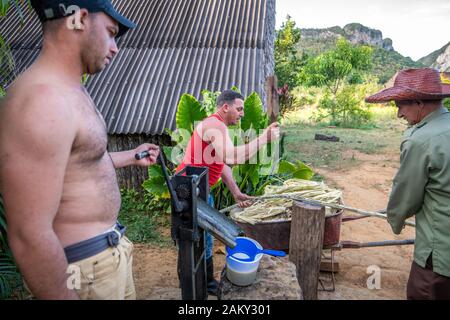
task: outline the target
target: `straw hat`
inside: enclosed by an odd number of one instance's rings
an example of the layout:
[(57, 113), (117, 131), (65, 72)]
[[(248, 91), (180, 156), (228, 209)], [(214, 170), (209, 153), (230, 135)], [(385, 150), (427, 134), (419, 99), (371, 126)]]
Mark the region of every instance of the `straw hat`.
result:
[(450, 81), (447, 74), (440, 74), (437, 70), (429, 68), (424, 68), (420, 69), (407, 69), (399, 71), (394, 83), (393, 87), (385, 89), (365, 99), (366, 102), (371, 103), (379, 103), (391, 101), (420, 100), (441, 100), (447, 97), (450, 97)]

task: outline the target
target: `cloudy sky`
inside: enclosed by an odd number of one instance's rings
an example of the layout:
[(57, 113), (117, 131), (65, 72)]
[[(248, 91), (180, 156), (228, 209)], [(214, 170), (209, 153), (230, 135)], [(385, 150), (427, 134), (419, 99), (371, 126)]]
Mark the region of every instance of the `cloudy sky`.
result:
[(300, 28), (322, 28), (336, 26), (342, 27), (349, 23), (357, 22), (374, 29), (380, 30), (385, 38), (392, 38), (394, 49), (405, 56), (410, 56), (414, 61), (442, 47), (450, 41), (450, 0), (276, 0), (277, 5), (277, 28), (281, 26), (282, 22), (288, 14), (293, 17)]

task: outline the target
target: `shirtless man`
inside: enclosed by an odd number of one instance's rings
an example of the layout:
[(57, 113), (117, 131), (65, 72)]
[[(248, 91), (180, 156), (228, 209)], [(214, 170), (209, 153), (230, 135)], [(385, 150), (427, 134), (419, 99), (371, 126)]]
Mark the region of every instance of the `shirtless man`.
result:
[[(250, 206), (252, 197), (241, 192), (232, 175), (232, 170), (230, 166), (244, 163), (256, 155), (259, 149), (279, 138), (280, 133), (278, 122), (273, 123), (267, 128), (259, 136), (248, 143), (238, 146), (234, 146), (229, 134), (228, 126), (236, 125), (244, 115), (244, 97), (240, 94), (231, 90), (224, 90), (217, 99), (216, 108), (217, 111), (212, 115), (201, 122), (197, 125), (188, 144), (185, 155), (177, 171), (182, 170), (186, 165), (197, 166), (206, 166), (209, 170), (209, 185), (212, 186), (221, 178), (230, 191), (236, 201), (240, 207)], [(205, 255), (207, 270), (207, 289), (209, 294), (216, 295), (218, 284), (213, 275), (214, 270), (213, 263), (213, 237), (208, 233), (206, 233), (206, 251)], [(211, 206), (214, 206), (214, 200), (211, 194), (208, 201)]]
[[(43, 38), (42, 51), (35, 63), (12, 84), (0, 106), (0, 192), (4, 198), (8, 222), (8, 239), (19, 268), (29, 289), (34, 297), (41, 299), (134, 299), (135, 295), (131, 270), (132, 260), (132, 244), (123, 234), (124, 228), (116, 223), (121, 202), (115, 169), (131, 165), (148, 166), (155, 163), (159, 150), (156, 145), (144, 144), (133, 150), (114, 153), (107, 153), (107, 132), (105, 123), (89, 95), (81, 84), (82, 74), (95, 74), (104, 69), (118, 52), (115, 39), (135, 25), (115, 11), (109, 0), (99, 1), (57, 1), (31, 1), (43, 24)], [(64, 4), (66, 9), (75, 4), (80, 8), (75, 15), (65, 16), (66, 10), (57, 10), (60, 3)], [(148, 150), (151, 156), (137, 161), (133, 155)], [(74, 274), (67, 273), (70, 263)]]

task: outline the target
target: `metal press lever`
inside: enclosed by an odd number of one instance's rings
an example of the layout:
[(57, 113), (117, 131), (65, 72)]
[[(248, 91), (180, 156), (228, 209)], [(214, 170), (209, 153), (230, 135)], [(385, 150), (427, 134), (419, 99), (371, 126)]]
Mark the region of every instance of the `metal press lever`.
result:
[[(175, 211), (178, 213), (182, 212), (187, 209), (189, 205), (187, 201), (185, 200), (180, 201), (178, 198), (177, 194), (173, 188), (172, 184), (171, 184), (165, 163), (163, 154), (161, 150), (156, 161), (160, 163), (164, 177), (172, 199)], [(143, 151), (141, 154), (144, 153)]]
[(135, 154), (135, 158), (136, 160), (140, 160), (142, 159), (150, 156), (150, 153), (148, 151), (145, 151)]

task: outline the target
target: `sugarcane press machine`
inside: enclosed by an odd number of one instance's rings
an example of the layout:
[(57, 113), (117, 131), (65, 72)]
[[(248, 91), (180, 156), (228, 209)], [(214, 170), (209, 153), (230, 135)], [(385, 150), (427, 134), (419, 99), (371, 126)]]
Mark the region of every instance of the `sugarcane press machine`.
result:
[(178, 247), (178, 272), (180, 283), (182, 300), (207, 300), (207, 294), (205, 236), (205, 230), (230, 248), (236, 247), (236, 237), (244, 234), (241, 228), (229, 218), (207, 204), (209, 195), (208, 168), (202, 167), (189, 166), (169, 177), (162, 153), (160, 153), (159, 160), (171, 198), (171, 236)]

